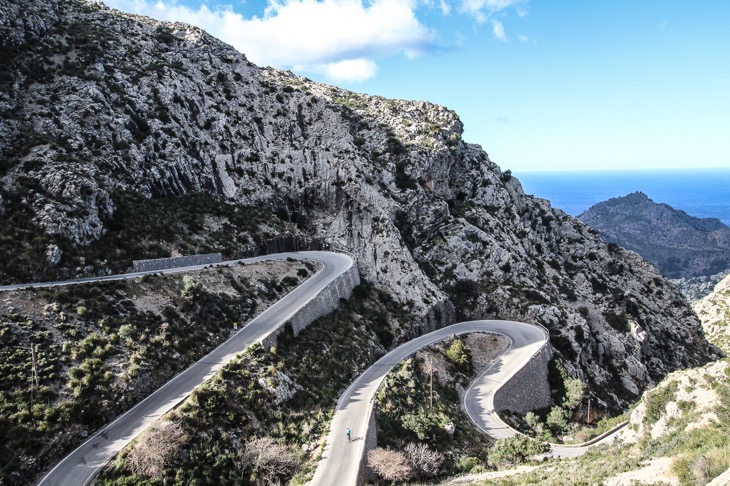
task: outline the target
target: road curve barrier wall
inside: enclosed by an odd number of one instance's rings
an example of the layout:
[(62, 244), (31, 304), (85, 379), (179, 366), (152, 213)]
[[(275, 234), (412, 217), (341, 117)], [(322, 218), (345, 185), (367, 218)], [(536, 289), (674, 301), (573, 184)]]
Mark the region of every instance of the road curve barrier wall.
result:
[(293, 316), (285, 325), (278, 328), (263, 340), (262, 345), (265, 349), (277, 346), (278, 336), (285, 332), (296, 336), (317, 319), (326, 315), (339, 308), (341, 299), (349, 299), (354, 288), (360, 285), (360, 280), (357, 265), (353, 258), (353, 264), (350, 269), (341, 275), (322, 290)]
[(158, 259), (140, 260), (133, 261), (133, 268), (135, 272), (154, 271), (182, 267), (220, 263), (222, 260), (222, 255), (219, 253), (214, 253), (210, 254), (205, 254), (184, 256)]
[(364, 448), (359, 467), (357, 478), (357, 485), (363, 485), (368, 484), (376, 479), (377, 477), (376, 473), (368, 466), (368, 453), (377, 447), (377, 428), (375, 406), (369, 408), (368, 415), (369, 413), (367, 432), (364, 438)]
[(507, 410), (523, 414), (536, 409), (552, 405), (550, 387), (548, 381), (548, 365), (552, 355), (552, 349), (548, 341), (543, 346), (522, 369), (517, 372), (512, 378), (496, 391), (494, 398), (495, 411), (500, 412)]

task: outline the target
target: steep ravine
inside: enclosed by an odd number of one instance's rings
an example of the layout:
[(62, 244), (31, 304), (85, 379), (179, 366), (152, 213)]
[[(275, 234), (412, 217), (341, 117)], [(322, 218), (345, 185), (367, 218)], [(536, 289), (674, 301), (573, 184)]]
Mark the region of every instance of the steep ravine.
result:
[(256, 68), (241, 54), (197, 28), (118, 13), (96, 3), (79, 0), (0, 0), (0, 56), (4, 68), (0, 74), (0, 214), (3, 281), (104, 273), (130, 265), (133, 258), (214, 250), (229, 256), (264, 250), (268, 245), (329, 244), (355, 253), (363, 278), (407, 305), (422, 322), (420, 333), (454, 321), (456, 317), (505, 318), (541, 323), (550, 329), (552, 343), (573, 374), (589, 383), (604, 408), (622, 408), (672, 370), (705, 363), (717, 353), (705, 340), (698, 320), (679, 291), (634, 253), (606, 245), (584, 225), (542, 200), (525, 195), (518, 180), (492, 162), (481, 147), (462, 141), (462, 124), (454, 112), (431, 103), (393, 100), (353, 93), (276, 70)]

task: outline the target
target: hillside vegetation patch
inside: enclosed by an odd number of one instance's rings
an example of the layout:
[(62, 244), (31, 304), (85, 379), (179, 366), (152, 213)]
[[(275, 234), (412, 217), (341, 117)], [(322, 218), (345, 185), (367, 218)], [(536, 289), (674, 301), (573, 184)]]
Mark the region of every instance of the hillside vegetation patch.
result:
[(258, 345), (252, 346), (200, 388), (180, 407), (170, 414), (168, 420), (180, 426), (187, 438), (179, 454), (164, 470), (155, 475), (139, 476), (130, 461), (136, 446), (123, 451), (116, 462), (101, 476), (100, 485), (136, 484), (143, 481), (148, 485), (187, 484), (253, 485), (258, 484), (303, 484), (313, 473), (339, 396), (359, 374), (385, 352), (387, 343), (398, 343), (411, 332), (415, 324), (406, 307), (366, 283), (355, 289), (353, 297), (333, 313), (314, 322), (296, 337), (282, 335), (276, 347), (265, 349)]
[[(491, 440), (475, 427), (462, 409), (461, 400), (470, 382), (493, 362), (497, 355), (507, 347), (507, 341), (502, 335), (487, 333), (475, 333), (465, 336), (459, 336), (435, 344), (423, 349), (397, 366), (387, 375), (376, 396), (376, 415), (378, 427), (378, 450), (389, 451), (389, 455), (400, 454), (411, 465), (410, 472), (398, 480), (427, 479), (432, 477), (485, 469), (489, 464), (487, 451)], [(409, 451), (418, 447), (427, 448), (439, 457), (440, 461), (432, 460), (439, 467), (425, 474), (420, 470)], [(380, 468), (379, 476), (385, 480), (392, 480), (387, 469)], [(370, 461), (377, 472), (377, 462), (376, 458)]]
[(284, 261), (211, 268), (183, 275), (153, 276), (130, 280), (8, 292), (0, 293), (0, 372), (3, 377), (0, 398), (0, 479), (27, 482), (103, 425), (126, 410), (229, 337), (236, 325), (241, 326), (313, 273), (316, 268), (311, 263)]

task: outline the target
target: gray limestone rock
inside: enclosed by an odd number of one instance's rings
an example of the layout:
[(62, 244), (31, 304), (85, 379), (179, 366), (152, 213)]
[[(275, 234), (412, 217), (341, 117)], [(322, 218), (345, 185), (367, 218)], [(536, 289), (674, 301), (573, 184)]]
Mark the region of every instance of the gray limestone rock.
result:
[(46, 249), (46, 259), (49, 265), (54, 266), (58, 265), (61, 260), (62, 254), (62, 250), (58, 246), (54, 244), (49, 244)]
[[(362, 276), (421, 319), (421, 333), (462, 318), (502, 318), (541, 323), (550, 330), (553, 347), (572, 375), (587, 381), (608, 406), (624, 406), (670, 371), (707, 362), (717, 351), (705, 341), (700, 323), (677, 288), (634, 252), (608, 246), (593, 230), (544, 201), (525, 194), (519, 181), (492, 161), (480, 146), (463, 141), (461, 121), (452, 110), (424, 101), (391, 100), (318, 84), (288, 72), (253, 66), (244, 55), (197, 28), (179, 23), (171, 24), (109, 10), (95, 2), (59, 2), (0, 0), (2, 43), (14, 46), (0, 89), (0, 135), (2, 224), (21, 214), (35, 226), (23, 238), (52, 236), (63, 239), (80, 253), (108, 234), (122, 194), (137, 193), (154, 200), (204, 192), (238, 207), (254, 207), (290, 215), (285, 235), (277, 225), (260, 225), (261, 239), (318, 241), (354, 253)], [(106, 271), (105, 262), (89, 252), (89, 262), (78, 267)], [(197, 233), (179, 238), (201, 239), (220, 228), (204, 225)], [(69, 261), (61, 259), (57, 269), (75, 273)], [(395, 341), (407, 340), (415, 330), (401, 330)], [(244, 249), (227, 247), (221, 251), (226, 258)], [(81, 43), (75, 34), (82, 31), (87, 42)]]

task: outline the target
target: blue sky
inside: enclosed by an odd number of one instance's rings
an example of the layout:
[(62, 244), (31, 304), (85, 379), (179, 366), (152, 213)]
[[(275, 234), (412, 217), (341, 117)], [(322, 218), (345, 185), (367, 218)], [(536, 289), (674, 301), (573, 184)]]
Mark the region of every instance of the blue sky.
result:
[(257, 64), (285, 68), (314, 80), (334, 84), (352, 90), (395, 98), (427, 100), (455, 109), (465, 124), (464, 140), (481, 145), (502, 168), (520, 171), (609, 169), (730, 167), (730, 0), (679, 0), (369, 0), (248, 0), (106, 0), (112, 7), (161, 19), (185, 21), (201, 27), (237, 48)]

